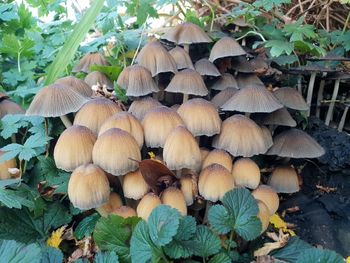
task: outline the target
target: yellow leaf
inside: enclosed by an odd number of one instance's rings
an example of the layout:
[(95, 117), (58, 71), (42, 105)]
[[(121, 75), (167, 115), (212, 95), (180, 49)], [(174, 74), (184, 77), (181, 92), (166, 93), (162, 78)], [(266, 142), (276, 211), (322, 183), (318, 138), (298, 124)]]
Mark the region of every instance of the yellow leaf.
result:
[(150, 159), (154, 160), (155, 159), (155, 155), (154, 152), (150, 151), (149, 153), (148, 151), (149, 158), (150, 156)]
[(286, 222), (277, 214), (275, 214), (270, 217), (270, 222), (275, 228), (280, 229), (285, 233), (289, 233), (291, 236), (295, 236), (296, 235), (294, 231), (289, 229), (288, 228)]
[(350, 257), (349, 255), (346, 259), (346, 263), (350, 263)]
[(47, 243), (48, 246), (56, 248), (59, 248), (59, 246), (62, 241), (62, 236), (66, 227), (64, 226), (52, 232), (51, 236), (48, 238)]

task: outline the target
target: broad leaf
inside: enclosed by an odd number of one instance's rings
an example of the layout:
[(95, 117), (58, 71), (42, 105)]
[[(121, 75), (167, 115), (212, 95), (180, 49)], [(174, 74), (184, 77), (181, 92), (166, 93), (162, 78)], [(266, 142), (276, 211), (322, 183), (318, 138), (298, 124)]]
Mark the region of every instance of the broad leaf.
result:
[(41, 263), (62, 263), (64, 258), (63, 253), (58, 249), (52, 248), (54, 247), (50, 247), (46, 246), (48, 247), (44, 247), (42, 251)]
[(96, 254), (94, 262), (97, 263), (119, 263), (118, 257), (116, 253), (114, 251), (110, 252), (100, 253)]
[(325, 249), (320, 249), (312, 248), (310, 249), (305, 249), (302, 254), (301, 252), (299, 255), (297, 262), (300, 263), (308, 263), (312, 262), (323, 263), (344, 263), (344, 260), (340, 255), (333, 251)]
[(17, 242), (13, 240), (0, 240), (0, 260), (1, 262), (16, 263), (16, 262), (21, 263), (39, 263), (40, 261), (41, 252), (40, 247), (36, 244), (25, 245)]
[(226, 254), (224, 253), (220, 253), (214, 256), (214, 257), (210, 259), (209, 263), (230, 263), (232, 262), (230, 257)]
[(75, 237), (79, 240), (87, 236), (90, 236), (92, 233), (95, 227), (97, 222), (100, 218), (100, 215), (97, 213), (95, 213), (91, 215), (84, 218), (77, 226), (74, 232)]
[(191, 241), (189, 245), (194, 255), (206, 258), (214, 254), (218, 253), (221, 247), (221, 242), (218, 236), (213, 233), (208, 227), (202, 225), (197, 227), (196, 233), (194, 237)]
[(299, 238), (295, 236), (296, 237), (291, 237), (289, 241), (286, 246), (280, 249), (272, 251), (270, 254), (271, 255), (277, 259), (282, 260), (293, 263), (297, 263), (299, 255), (302, 255), (306, 249), (312, 248), (312, 246), (307, 243)]

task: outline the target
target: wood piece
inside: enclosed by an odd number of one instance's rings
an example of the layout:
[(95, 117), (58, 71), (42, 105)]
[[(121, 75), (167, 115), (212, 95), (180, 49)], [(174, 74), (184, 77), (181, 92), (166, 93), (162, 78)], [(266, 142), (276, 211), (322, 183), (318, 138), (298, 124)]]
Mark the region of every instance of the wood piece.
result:
[(321, 103), (322, 99), (323, 101), (323, 95), (325, 83), (325, 80), (321, 80), (320, 85), (318, 92), (317, 101), (316, 113), (316, 117), (320, 118), (318, 117), (320, 117)]
[(349, 105), (348, 106), (347, 104), (345, 108), (342, 116), (338, 126), (338, 131), (341, 132), (342, 132), (342, 131), (344, 127), (347, 115), (349, 109)]

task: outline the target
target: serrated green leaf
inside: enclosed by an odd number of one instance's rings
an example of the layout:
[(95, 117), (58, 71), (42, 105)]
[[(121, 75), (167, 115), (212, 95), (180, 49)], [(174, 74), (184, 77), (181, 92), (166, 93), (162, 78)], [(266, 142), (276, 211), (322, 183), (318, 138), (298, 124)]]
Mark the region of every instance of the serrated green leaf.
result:
[(231, 225), (234, 221), (234, 218), (231, 218), (227, 210), (224, 206), (220, 205), (215, 205), (210, 208), (210, 209), (208, 213), (208, 220), (211, 226), (220, 234), (225, 234), (229, 233), (229, 232), (234, 229), (231, 229)]
[(345, 262), (343, 258), (338, 254), (335, 252), (330, 250), (324, 249), (310, 248), (312, 249), (305, 249), (302, 254), (299, 255), (297, 262), (302, 263), (316, 262), (319, 263), (343, 263)]
[(208, 227), (202, 225), (197, 227), (196, 233), (194, 237), (191, 241), (189, 245), (194, 255), (206, 258), (214, 254), (218, 253), (221, 247), (221, 243), (219, 237), (212, 232)]
[(91, 215), (84, 218), (77, 226), (74, 232), (75, 237), (79, 240), (87, 236), (90, 236), (92, 233), (95, 227), (97, 222), (100, 218), (100, 215), (97, 213), (95, 213)]
[(64, 259), (63, 253), (58, 249), (51, 247), (45, 246), (42, 251), (42, 255), (40, 263), (62, 263)]
[(270, 40), (265, 42), (265, 47), (270, 48), (270, 53), (272, 57), (277, 57), (283, 54), (289, 55), (293, 52), (294, 48), (294, 44), (290, 42), (288, 42), (281, 40)]
[(196, 231), (196, 222), (194, 217), (190, 216), (184, 216), (180, 218), (179, 225), (177, 232), (174, 238), (180, 240), (188, 240), (191, 238), (192, 238)]
[(22, 204), (24, 206), (31, 207), (33, 206), (33, 202), (27, 199), (20, 195), (19, 195), (18, 191), (15, 191), (11, 189), (0, 189), (0, 201), (1, 203), (9, 208), (18, 208), (18, 209), (22, 208)]
[(210, 259), (209, 263), (231, 263), (231, 259), (230, 258), (227, 254), (223, 253), (220, 253), (214, 256), (214, 257)]
[(284, 260), (291, 263), (298, 263), (298, 259), (299, 255), (302, 255), (305, 249), (313, 248), (312, 247), (312, 246), (299, 238), (295, 236), (290, 238), (286, 246), (282, 248), (275, 250), (270, 253), (273, 257), (280, 260)]
[(13, 3), (10, 3), (6, 4), (1, 4), (0, 7), (0, 20), (5, 21), (9, 21), (14, 19), (18, 19), (19, 18), (16, 11), (16, 7)]
[(269, 11), (282, 5), (283, 4), (287, 4), (291, 3), (291, 0), (258, 0), (253, 2), (253, 6), (257, 7), (258, 8), (262, 8), (266, 10), (267, 11)]
[(40, 261), (41, 252), (40, 247), (36, 244), (25, 245), (17, 242), (13, 240), (0, 240), (0, 260), (1, 262), (12, 263), (39, 263)]
[(114, 251), (110, 251), (112, 252), (98, 253), (96, 254), (94, 262), (97, 263), (119, 263), (118, 256)]

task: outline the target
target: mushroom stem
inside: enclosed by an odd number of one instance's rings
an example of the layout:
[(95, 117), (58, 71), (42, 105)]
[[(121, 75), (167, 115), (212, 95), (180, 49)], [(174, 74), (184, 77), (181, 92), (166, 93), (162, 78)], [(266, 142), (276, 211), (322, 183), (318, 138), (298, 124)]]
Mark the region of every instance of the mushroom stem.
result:
[(211, 209), (212, 203), (211, 201), (207, 201), (206, 204), (205, 215), (204, 213), (203, 224), (204, 224), (208, 222), (208, 214), (210, 207)]
[(307, 112), (307, 116), (309, 117), (310, 116), (311, 106), (312, 96), (314, 85), (315, 80), (316, 76), (316, 72), (312, 72), (310, 78), (308, 87), (307, 98), (307, 104), (309, 108)]
[(184, 49), (189, 55), (189, 44), (184, 44), (183, 47), (184, 45)]
[(320, 85), (318, 92), (317, 101), (316, 113), (316, 117), (318, 117), (319, 119), (320, 115), (321, 106), (321, 102), (323, 99), (323, 93), (325, 84), (325, 80), (323, 80), (325, 79), (321, 80)]
[(64, 116), (60, 116), (60, 118), (66, 128), (68, 128), (72, 126), (72, 123), (71, 122), (66, 115), (62, 115)]
[(302, 76), (303, 75), (299, 74), (297, 80), (297, 88), (300, 94), (302, 94)]
[(336, 100), (338, 93), (339, 89), (340, 79), (337, 79), (335, 82), (334, 88), (331, 100), (332, 101), (329, 106), (326, 117), (325, 123), (327, 126), (329, 125), (331, 120), (332, 120), (334, 107), (335, 103), (334, 101)]
[(349, 104), (348, 106), (347, 104), (345, 108), (342, 116), (338, 126), (338, 131), (341, 132), (342, 132), (343, 128), (344, 128), (345, 122), (349, 108)]
[(189, 98), (189, 94), (184, 94), (183, 97), (183, 103), (187, 102)]

